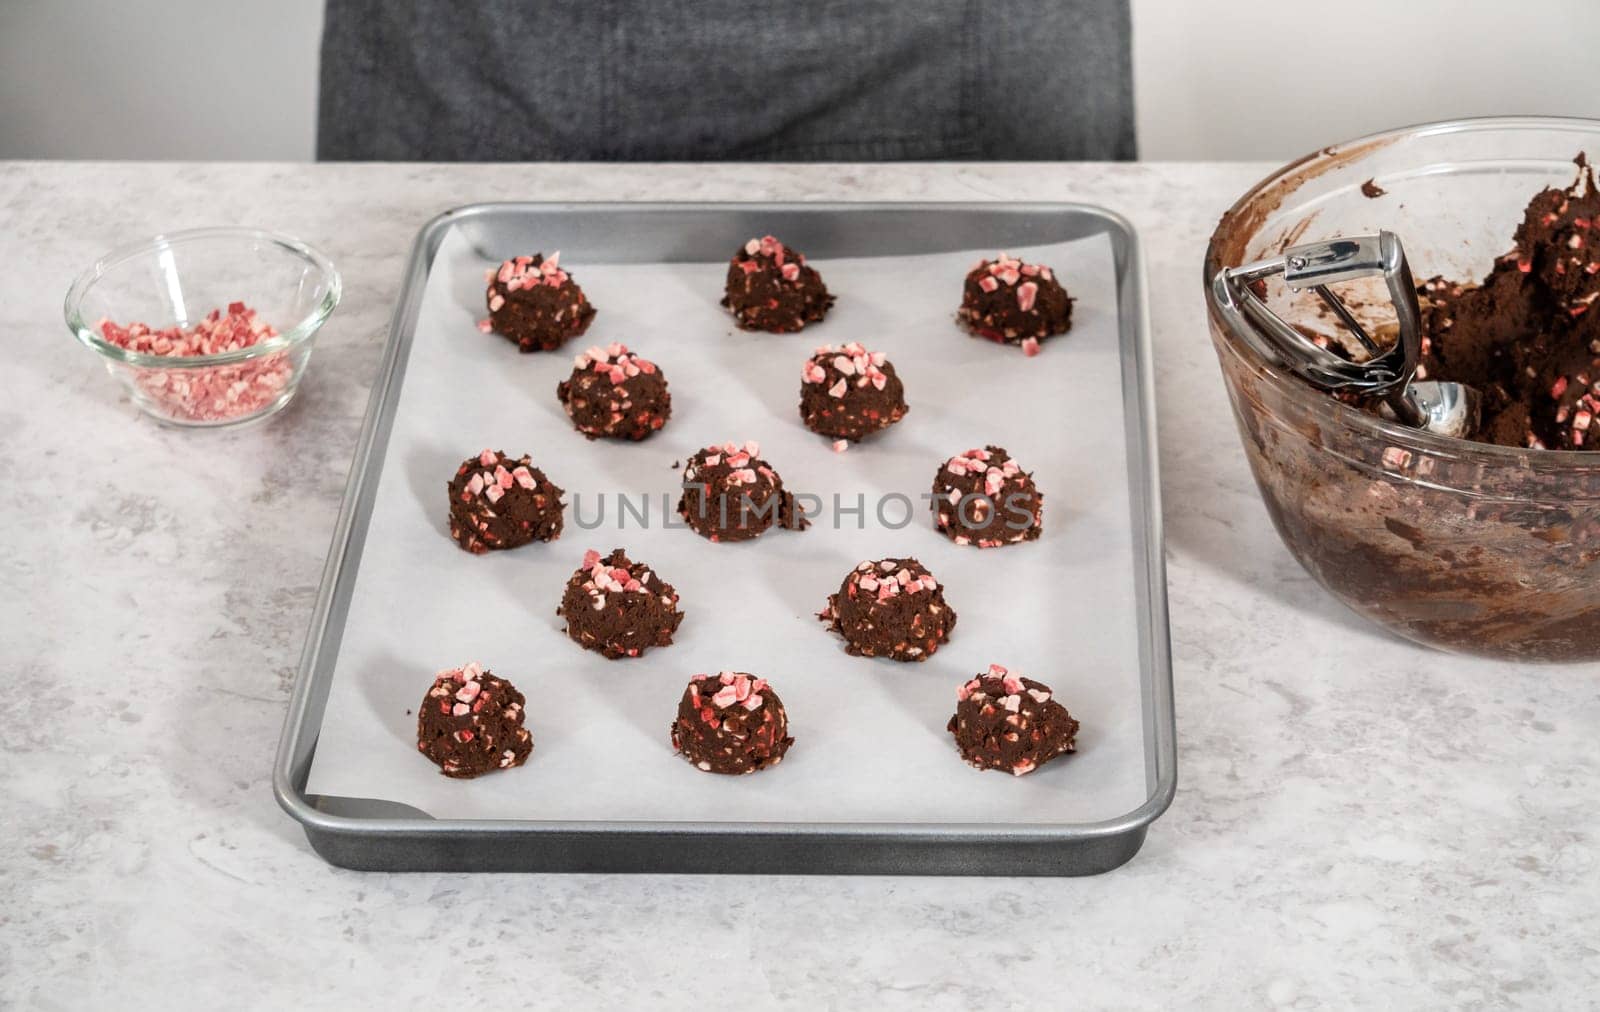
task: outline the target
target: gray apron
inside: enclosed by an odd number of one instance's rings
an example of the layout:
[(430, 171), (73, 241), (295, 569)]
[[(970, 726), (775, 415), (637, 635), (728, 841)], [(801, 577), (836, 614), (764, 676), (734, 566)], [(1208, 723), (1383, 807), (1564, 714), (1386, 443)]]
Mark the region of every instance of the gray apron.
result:
[(323, 159), (440, 160), (1124, 160), (1134, 155), (1128, 0), (814, 0), (777, 3), (755, 0), (568, 0), (564, 3), (505, 0), (327, 0), (322, 50), (318, 156)]

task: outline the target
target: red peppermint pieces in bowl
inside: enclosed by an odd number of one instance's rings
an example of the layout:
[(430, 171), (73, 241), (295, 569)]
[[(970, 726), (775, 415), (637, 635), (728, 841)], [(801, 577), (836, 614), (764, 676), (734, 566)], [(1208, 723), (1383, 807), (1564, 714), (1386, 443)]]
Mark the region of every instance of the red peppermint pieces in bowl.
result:
[[(210, 228), (165, 235), (104, 255), (78, 277), (66, 296), (65, 320), (78, 341), (95, 351), (140, 409), (162, 421), (191, 426), (226, 425), (264, 416), (288, 404), (307, 365), (315, 334), (340, 300), (340, 276), (324, 255), (289, 237), (249, 228)], [(233, 299), (207, 304), (207, 293), (221, 293)]]
[[(287, 391), (295, 369), (287, 353), (278, 352), (232, 364), (197, 370), (143, 369), (133, 376), (133, 383), (170, 419), (205, 423), (230, 421), (256, 414), (271, 406)], [(279, 332), (243, 303), (233, 302), (223, 311), (213, 310), (190, 328), (173, 326), (157, 330), (139, 321), (125, 326), (103, 318), (97, 325), (107, 344), (138, 354), (174, 358), (209, 356), (251, 348), (262, 341), (278, 337)]]

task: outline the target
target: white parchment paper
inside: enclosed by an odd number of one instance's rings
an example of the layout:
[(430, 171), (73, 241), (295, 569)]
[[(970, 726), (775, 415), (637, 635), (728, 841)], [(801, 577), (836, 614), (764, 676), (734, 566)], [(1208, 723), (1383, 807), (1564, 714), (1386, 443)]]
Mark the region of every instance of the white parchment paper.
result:
[[(1008, 251), (1053, 266), (1077, 300), (1071, 334), (1048, 342), (1038, 358), (967, 336), (952, 321), (964, 274), (983, 252), (813, 262), (839, 300), (825, 323), (783, 337), (739, 332), (718, 304), (726, 262), (641, 265), (585, 262), (571, 249), (563, 258), (600, 311), (589, 333), (560, 353), (521, 355), (504, 339), (478, 333), (486, 261), (456, 232), (442, 242), (426, 288), (309, 780), (309, 793), (399, 801), (444, 819), (1025, 823), (1081, 822), (1124, 815), (1147, 797), (1113, 255), (1107, 237)], [(914, 555), (940, 579), (960, 619), (950, 643), (921, 665), (851, 657), (813, 616), (859, 560)], [(476, 659), (523, 690), (536, 748), (526, 766), (468, 781), (449, 780), (415, 750), (415, 711), (436, 670)], [(1018, 779), (961, 763), (946, 728), (958, 684), (995, 661), (1049, 684), (1082, 724), (1078, 753)], [(716, 545), (662, 519), (676, 502), (679, 464), (703, 444), (756, 439), (791, 491), (819, 494), (825, 506), (808, 532), (771, 531), (751, 543)], [(703, 774), (671, 753), (667, 731), (690, 673), (745, 669), (767, 678), (786, 704), (795, 742), (781, 766), (744, 778)], [(608, 661), (568, 641), (554, 609), (585, 551), (622, 547), (679, 589), (686, 615), (674, 645), (632, 660)], [(568, 493), (567, 532), (557, 541), (474, 558), (448, 538), (446, 484), (461, 460), (487, 447), (528, 454)], [(1041, 540), (991, 551), (957, 547), (932, 530), (923, 496), (945, 457), (988, 442), (1007, 447), (1047, 495)], [(856, 339), (888, 354), (905, 382), (911, 412), (890, 431), (840, 454), (798, 422), (801, 365), (816, 345)], [(586, 441), (571, 428), (554, 393), (583, 346), (620, 340), (659, 364), (672, 384), (673, 419), (642, 445)], [(648, 530), (618, 509), (618, 494), (648, 501)]]

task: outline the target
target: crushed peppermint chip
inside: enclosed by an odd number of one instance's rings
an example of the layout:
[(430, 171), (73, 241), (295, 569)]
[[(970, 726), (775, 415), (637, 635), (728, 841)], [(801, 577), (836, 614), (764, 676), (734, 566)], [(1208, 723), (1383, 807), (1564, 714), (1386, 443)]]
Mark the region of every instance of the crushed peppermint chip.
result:
[(1038, 295), (1038, 285), (1030, 280), (1021, 284), (1017, 290), (1017, 296), (1018, 308), (1025, 313), (1033, 310)]

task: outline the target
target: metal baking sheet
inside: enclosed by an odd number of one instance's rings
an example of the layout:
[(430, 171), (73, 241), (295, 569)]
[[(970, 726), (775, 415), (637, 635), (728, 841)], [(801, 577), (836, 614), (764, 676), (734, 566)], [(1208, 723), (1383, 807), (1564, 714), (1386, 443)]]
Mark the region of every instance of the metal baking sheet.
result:
[[(471, 206), (443, 216), (420, 233), (348, 489), (275, 772), (278, 797), (329, 861), (362, 868), (1086, 874), (1128, 859), (1171, 797), (1174, 781), (1170, 682), (1140, 260), (1132, 231), (1115, 215), (1079, 205), (523, 205)], [(433, 488), (464, 454), (446, 423), (437, 449), (416, 438), (417, 418), (451, 416), (447, 386), (428, 382), (440, 369), (481, 368), (528, 377), (521, 403), (465, 426), (494, 445), (528, 448), (570, 492), (582, 484), (542, 446), (572, 445), (568, 460), (591, 459), (556, 408), (529, 412), (567, 368), (567, 355), (520, 357), (470, 329), (483, 266), (515, 252), (559, 247), (603, 312), (588, 339), (628, 341), (664, 365), (682, 407), (699, 398), (690, 351), (751, 360), (750, 388), (770, 388), (748, 408), (753, 432), (698, 431), (709, 419), (683, 409), (664, 433), (640, 447), (612, 448), (629, 472), (659, 462), (664, 490), (677, 478), (664, 465), (708, 441), (761, 436), (782, 423), (784, 440), (811, 439), (791, 416), (799, 363), (814, 344), (865, 335), (836, 331), (873, 322), (843, 311), (798, 337), (745, 336), (711, 314), (668, 345), (626, 297), (652, 285), (691, 292), (677, 315), (690, 320), (713, 304), (728, 248), (746, 235), (772, 231), (806, 250), (848, 307), (868, 301), (859, 282), (960, 250), (1109, 243), (1115, 276), (1078, 293), (1081, 330), (1034, 360), (961, 337), (944, 311), (924, 350), (886, 347), (906, 375), (913, 412), (892, 434), (938, 432), (940, 406), (917, 395), (942, 388), (921, 375), (980, 352), (1026, 384), (1069, 384), (1092, 352), (1095, 313), (1103, 313), (1109, 387), (1121, 375), (1121, 427), (1111, 467), (1086, 467), (1081, 455), (1018, 454), (1051, 459), (1039, 476), (1047, 495), (1045, 541), (990, 553), (955, 549), (918, 522), (876, 554), (919, 554), (945, 581), (965, 625), (932, 662), (908, 666), (846, 658), (820, 629), (804, 628), (804, 647), (827, 652), (795, 672), (783, 630), (765, 631), (724, 664), (693, 639), (596, 672), (627, 686), (614, 741), (656, 750), (688, 672), (740, 666), (771, 676), (788, 703), (798, 743), (784, 766), (748, 779), (707, 778), (675, 759), (642, 754), (624, 770), (580, 788), (571, 761), (614, 732), (543, 736), (537, 707), (529, 705), (537, 749), (528, 767), (461, 786), (437, 777), (385, 785), (387, 800), (306, 793), (320, 734), (327, 738), (319, 782), (367, 785), (358, 768), (369, 752), (402, 777), (433, 772), (406, 748), (400, 700), (413, 707), (433, 669), (469, 659), (426, 655), (428, 638), (380, 664), (372, 662), (373, 597), (409, 578), (437, 588), (463, 572), (530, 597), (528, 657), (476, 656), (535, 696), (541, 670), (560, 672), (607, 664), (565, 642), (548, 610), (584, 548), (634, 543), (623, 531), (569, 529), (563, 540), (478, 561), (429, 528)], [(882, 784), (894, 794), (873, 796), (874, 777), (847, 778), (849, 739), (829, 743), (809, 678), (862, 686), (863, 706), (914, 698), (888, 736), (941, 732), (955, 683), (981, 667), (974, 650), (1050, 682), (1086, 724), (1079, 756), (1017, 781), (964, 768), (936, 742), (882, 741)], [(710, 546), (684, 531), (652, 532), (677, 552), (637, 551), (685, 593), (686, 631), (715, 629), (718, 618), (695, 612), (697, 578), (735, 564), (787, 589), (773, 624), (817, 607), (859, 554), (846, 533), (820, 528), (800, 535), (773, 533), (759, 562), (740, 546)], [(1127, 542), (1126, 565), (1097, 575), (1104, 593), (1062, 597), (1060, 620), (1028, 632), (984, 616), (983, 574), (1028, 571), (1051, 543)], [(1126, 622), (1127, 679), (1097, 686), (1080, 666), (1084, 630)], [(1105, 469), (1122, 482), (1110, 531), (1092, 532), (1093, 515), (1072, 494)], [(1083, 422), (1054, 404), (1011, 419), (1050, 425), (1043, 439), (1072, 441)], [(800, 447), (766, 454), (795, 488), (817, 464)], [(937, 442), (922, 451), (922, 486), (953, 447)], [(439, 357), (444, 341), (465, 341), (482, 366)], [(868, 445), (837, 459), (859, 468), (881, 449)], [(344, 698), (327, 728), (322, 715), (333, 685)], [(451, 292), (445, 320), (438, 318), (441, 284)], [(399, 624), (423, 624), (440, 603)], [(417, 533), (434, 541), (396, 547)], [(373, 715), (353, 713), (378, 699)]]

